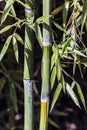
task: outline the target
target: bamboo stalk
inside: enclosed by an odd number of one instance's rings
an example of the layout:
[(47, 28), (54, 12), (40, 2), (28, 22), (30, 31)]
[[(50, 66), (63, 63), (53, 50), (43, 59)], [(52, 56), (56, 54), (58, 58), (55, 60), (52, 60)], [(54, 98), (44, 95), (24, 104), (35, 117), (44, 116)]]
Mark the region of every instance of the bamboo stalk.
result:
[[(41, 113), (40, 117), (41, 115), (40, 120), (40, 130), (47, 130), (47, 124), (48, 116), (49, 104), (49, 100), (50, 84), (50, 55), (51, 39), (51, 34), (49, 29), (48, 26), (51, 26), (50, 22), (50, 18), (46, 20), (45, 20), (43, 24), (43, 52), (42, 67), (42, 84), (41, 99)], [(43, 0), (43, 16), (45, 16), (50, 15), (51, 11), (51, 0)]]
[[(24, 81), (23, 79), (24, 85), (24, 130), (33, 130), (33, 80), (32, 80), (34, 69), (34, 62), (33, 58), (34, 60), (33, 56), (34, 58), (33, 51), (34, 44), (33, 40), (34, 42), (33, 37), (33, 31), (26, 26), (28, 25), (25, 25), (25, 38), (24, 53)], [(26, 0), (25, 3), (29, 5), (29, 8), (25, 9), (25, 16), (28, 21), (30, 21), (30, 19), (34, 17), (34, 13), (32, 7), (30, 7), (30, 3), (29, 0)]]

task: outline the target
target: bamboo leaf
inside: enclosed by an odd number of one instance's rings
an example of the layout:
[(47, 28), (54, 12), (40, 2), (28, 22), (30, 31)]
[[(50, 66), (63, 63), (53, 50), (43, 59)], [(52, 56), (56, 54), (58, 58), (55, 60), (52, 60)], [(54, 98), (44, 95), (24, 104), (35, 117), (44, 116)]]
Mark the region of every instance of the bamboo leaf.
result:
[(78, 55), (83, 57), (87, 58), (87, 56), (80, 51), (75, 49), (73, 49), (73, 52)]
[(76, 62), (76, 58), (74, 58), (73, 67), (73, 76), (75, 73), (77, 63)]
[(61, 83), (63, 87), (63, 91), (65, 92), (65, 82), (63, 74), (62, 73), (61, 79)]
[(12, 0), (8, 0), (6, 3), (5, 7), (3, 11), (5, 13), (2, 13), (1, 24), (5, 21), (9, 12), (11, 8), (11, 5), (15, 2)]
[(14, 8), (12, 4), (10, 11), (13, 16), (16, 17), (16, 13)]
[(58, 7), (50, 13), (53, 15), (56, 15), (57, 14), (61, 11), (63, 10), (64, 6), (65, 5), (62, 5)]
[(67, 82), (66, 84), (66, 88), (67, 92), (70, 96), (74, 102), (78, 107), (80, 107), (79, 102), (76, 95), (73, 90)]
[(35, 31), (36, 37), (41, 47), (42, 45), (42, 36), (40, 26), (37, 24), (35, 27)]
[(50, 124), (56, 128), (60, 128), (59, 127), (56, 122), (55, 122), (49, 118), (48, 121)]
[(36, 23), (40, 23), (43, 22), (51, 17), (51, 15), (46, 15), (48, 16), (42, 16), (36, 19)]
[(5, 26), (2, 30), (1, 28), (0, 33), (1, 34), (9, 30), (12, 26), (13, 25), (9, 25)]
[(86, 110), (86, 104), (85, 99), (83, 93), (81, 89), (81, 87), (76, 81), (75, 84), (76, 82), (76, 87), (80, 98), (85, 110)]
[(24, 45), (24, 43), (21, 37), (18, 33), (15, 33), (14, 35), (17, 40), (23, 45)]
[(0, 94), (4, 86), (6, 81), (5, 78), (1, 78), (0, 81)]
[(61, 83), (59, 83), (56, 89), (52, 100), (51, 107), (50, 111), (52, 111), (53, 108), (61, 92), (62, 88), (62, 87)]
[(20, 0), (14, 0), (16, 1), (21, 5), (26, 8), (32, 7), (30, 6), (34, 4), (33, 3), (31, 0), (28, 1), (29, 4), (25, 4)]
[(53, 88), (56, 78), (56, 67), (54, 67), (51, 74), (51, 90)]
[(9, 88), (10, 98), (14, 108), (16, 112), (18, 111), (17, 100), (16, 90), (14, 85), (13, 82), (10, 82), (9, 84)]
[(63, 27), (65, 27), (67, 19), (69, 8), (69, 3), (71, 3), (67, 0), (66, 0), (64, 4), (63, 13)]
[(73, 81), (71, 85), (72, 90), (73, 89), (75, 85), (75, 81)]
[(62, 31), (66, 33), (65, 29), (59, 25), (59, 24), (54, 21), (51, 22), (55, 25), (55, 27)]
[(17, 41), (15, 37), (13, 37), (13, 48), (15, 56), (17, 62), (19, 62), (18, 53), (18, 48)]
[(62, 74), (61, 68), (60, 59), (57, 59), (55, 65), (56, 63), (56, 70), (58, 81), (60, 81)]
[(62, 53), (64, 53), (66, 49), (70, 43), (70, 42), (72, 38), (70, 38), (72, 37), (68, 38), (66, 42), (65, 41), (64, 46), (62, 50)]
[(10, 44), (12, 37), (12, 35), (8, 37), (1, 51), (0, 56), (0, 61), (1, 61), (5, 54)]
[(53, 53), (51, 60), (51, 69), (52, 69), (55, 63), (56, 55), (56, 53)]
[(22, 87), (20, 86), (21, 85), (16, 82), (14, 80), (13, 82), (15, 86), (20, 92), (24, 93), (24, 91)]
[(84, 0), (83, 8), (82, 15), (82, 25), (81, 30), (83, 30), (83, 27), (85, 23), (87, 16), (87, 0)]

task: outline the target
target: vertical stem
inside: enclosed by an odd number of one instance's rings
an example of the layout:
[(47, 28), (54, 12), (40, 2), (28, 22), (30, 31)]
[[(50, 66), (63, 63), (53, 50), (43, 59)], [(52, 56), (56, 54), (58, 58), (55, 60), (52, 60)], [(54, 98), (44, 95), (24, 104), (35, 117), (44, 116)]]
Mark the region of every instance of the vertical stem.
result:
[[(26, 26), (28, 25), (25, 25), (25, 39), (24, 54), (24, 81), (23, 79), (24, 83), (24, 130), (33, 130), (33, 79), (32, 81), (34, 67), (33, 58), (34, 60), (33, 49), (34, 44), (33, 40), (34, 42), (33, 37), (33, 31)], [(30, 22), (30, 18), (31, 20), (34, 16), (33, 10), (31, 6), (30, 8), (30, 2), (31, 1), (27, 0), (24, 2), (29, 5), (29, 8), (25, 9), (25, 16), (27, 21)], [(33, 22), (29, 24), (31, 24), (34, 22), (32, 21)]]
[[(41, 115), (40, 120), (40, 130), (46, 130), (47, 128), (48, 113), (49, 105), (49, 100), (50, 84), (50, 54), (51, 38), (51, 34), (49, 28), (49, 26), (51, 26), (50, 22), (50, 18), (46, 20), (45, 19), (43, 26), (43, 52), (42, 67), (42, 84), (41, 99), (41, 113), (40, 117)], [(50, 15), (51, 11), (51, 0), (43, 0), (43, 16), (45, 16)]]

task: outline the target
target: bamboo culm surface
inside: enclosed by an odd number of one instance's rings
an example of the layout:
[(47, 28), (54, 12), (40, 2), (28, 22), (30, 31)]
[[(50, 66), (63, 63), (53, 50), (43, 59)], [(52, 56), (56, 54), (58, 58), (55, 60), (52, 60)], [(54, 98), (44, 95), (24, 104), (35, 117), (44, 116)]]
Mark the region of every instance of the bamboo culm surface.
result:
[[(51, 35), (50, 31), (48, 27), (51, 26), (50, 22), (50, 18), (46, 20), (45, 20), (43, 24), (43, 44), (42, 42), (43, 46), (43, 52), (42, 67), (42, 83), (41, 98), (41, 108), (40, 123), (40, 130), (47, 130), (48, 113), (49, 109), (49, 101), (50, 85), (50, 57), (51, 41)], [(51, 11), (51, 0), (43, 0), (43, 16), (47, 16), (50, 15)]]
[[(34, 57), (33, 53), (33, 49), (34, 45), (33, 40), (33, 32), (29, 27), (28, 28), (26, 24), (25, 27), (25, 38), (24, 53), (24, 81), (23, 79), (24, 85), (24, 130), (33, 130), (33, 79), (32, 81), (34, 67), (33, 58), (34, 60), (33, 55)], [(25, 16), (27, 21), (29, 21), (33, 16), (34, 18), (34, 15), (32, 7), (28, 7), (30, 8), (25, 9)], [(27, 4), (29, 4), (29, 1), (27, 0), (24, 2)]]

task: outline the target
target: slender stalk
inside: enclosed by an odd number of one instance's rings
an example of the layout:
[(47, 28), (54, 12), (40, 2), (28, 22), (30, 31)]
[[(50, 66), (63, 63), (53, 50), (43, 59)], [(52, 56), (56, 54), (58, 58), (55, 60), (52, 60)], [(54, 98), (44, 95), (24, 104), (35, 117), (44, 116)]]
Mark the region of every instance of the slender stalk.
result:
[[(33, 79), (32, 81), (34, 67), (33, 58), (34, 60), (33, 49), (34, 44), (33, 40), (34, 42), (33, 37), (33, 31), (26, 26), (28, 25), (25, 25), (25, 39), (24, 54), (24, 81), (23, 79), (24, 83), (24, 130), (33, 130)], [(25, 16), (27, 20), (27, 21), (31, 22), (30, 21), (34, 16), (33, 10), (31, 6), (30, 8), (30, 2), (31, 1), (27, 0), (24, 2), (29, 5), (29, 8), (25, 9)]]
[[(48, 26), (51, 26), (50, 21), (50, 17), (48, 20), (44, 21), (43, 28), (43, 52), (42, 67), (42, 84), (41, 99), (41, 110), (40, 125), (40, 130), (46, 130), (47, 128), (48, 113), (49, 107), (49, 100), (50, 84), (50, 55), (51, 39), (51, 34)], [(50, 15), (51, 11), (51, 0), (43, 0), (43, 16), (45, 16)]]

